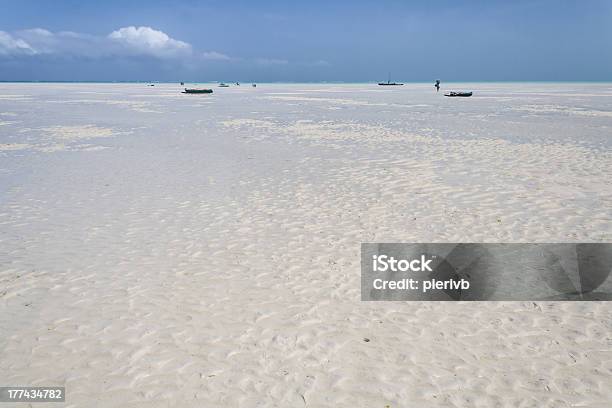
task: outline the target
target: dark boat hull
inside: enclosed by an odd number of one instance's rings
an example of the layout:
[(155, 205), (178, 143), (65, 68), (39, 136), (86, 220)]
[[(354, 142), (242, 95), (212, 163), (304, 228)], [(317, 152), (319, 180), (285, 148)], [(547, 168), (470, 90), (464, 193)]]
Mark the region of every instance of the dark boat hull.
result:
[(378, 83), (378, 85), (383, 86), (401, 86), (405, 84), (401, 83)]
[(448, 93), (447, 93), (443, 96), (452, 97), (468, 97), (472, 96), (472, 92), (450, 92)]
[(181, 93), (192, 94), (208, 94), (213, 93), (213, 90), (211, 89), (184, 89), (186, 90)]

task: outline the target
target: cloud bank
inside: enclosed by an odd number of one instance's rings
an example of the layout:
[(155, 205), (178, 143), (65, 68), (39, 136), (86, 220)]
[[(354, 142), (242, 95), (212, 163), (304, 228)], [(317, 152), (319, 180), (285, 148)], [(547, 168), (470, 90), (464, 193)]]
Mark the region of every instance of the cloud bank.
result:
[(130, 26), (120, 28), (104, 37), (66, 31), (58, 32), (53, 32), (40, 28), (22, 30), (11, 34), (0, 30), (0, 55), (7, 56), (40, 55), (80, 56), (89, 58), (116, 56), (148, 56), (162, 59), (183, 57), (193, 55), (192, 47), (189, 43), (172, 38), (162, 31), (144, 26), (138, 27)]
[[(147, 74), (152, 77), (202, 75), (221, 77), (236, 76), (244, 69), (250, 75), (254, 68), (259, 74), (272, 75), (279, 72), (289, 72), (289, 69), (304, 69), (325, 67), (331, 65), (324, 60), (308, 61), (292, 61), (282, 58), (255, 55), (245, 56), (235, 56), (216, 50), (198, 50), (188, 42), (173, 37), (163, 31), (147, 26), (125, 26), (117, 29), (105, 35), (97, 35), (68, 31), (52, 31), (42, 28), (33, 28), (8, 32), (0, 30), (0, 79), (45, 78), (84, 78), (89, 80), (93, 78), (140, 78), (143, 74), (143, 67), (147, 67)], [(151, 59), (155, 59), (158, 63), (152, 63)]]

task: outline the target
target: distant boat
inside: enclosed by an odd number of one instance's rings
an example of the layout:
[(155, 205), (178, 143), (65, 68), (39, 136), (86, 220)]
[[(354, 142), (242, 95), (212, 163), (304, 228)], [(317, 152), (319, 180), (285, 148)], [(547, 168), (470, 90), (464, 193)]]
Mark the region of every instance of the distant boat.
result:
[(255, 87), (258, 86), (254, 83), (253, 82), (252, 87)]
[(390, 81), (390, 74), (389, 72), (388, 81), (386, 82), (382, 82), (378, 83), (378, 85), (383, 86), (399, 86), (404, 85), (403, 83), (399, 83), (393, 82)]
[(229, 85), (224, 83), (220, 83), (219, 86), (220, 87), (229, 87)]
[(471, 92), (456, 92), (452, 91), (454, 92), (449, 92), (445, 94), (444, 95), (444, 96), (451, 97), (468, 97), (472, 96), (473, 93)]
[(190, 94), (208, 94), (213, 93), (213, 90), (211, 89), (203, 89), (185, 88), (185, 90), (181, 93)]
[(180, 82), (180, 85), (184, 85), (184, 82)]

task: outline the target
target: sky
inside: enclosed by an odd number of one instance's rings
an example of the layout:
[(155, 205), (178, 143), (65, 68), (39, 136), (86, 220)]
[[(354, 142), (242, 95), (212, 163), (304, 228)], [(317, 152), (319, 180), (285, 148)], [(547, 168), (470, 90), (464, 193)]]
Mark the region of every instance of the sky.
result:
[(447, 81), (612, 81), (612, 0), (513, 0), (361, 1), (294, 1), (252, 0), (170, 1), (0, 0), (0, 81), (128, 81), (359, 82), (387, 80), (389, 73), (394, 81), (430, 81), (438, 78)]

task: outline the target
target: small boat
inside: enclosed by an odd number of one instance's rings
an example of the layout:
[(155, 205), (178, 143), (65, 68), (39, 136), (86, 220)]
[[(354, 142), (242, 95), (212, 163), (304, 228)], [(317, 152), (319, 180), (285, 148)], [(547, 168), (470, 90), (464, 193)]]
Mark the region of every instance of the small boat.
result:
[(383, 86), (399, 86), (404, 85), (403, 83), (399, 83), (393, 82), (390, 81), (390, 72), (389, 74), (387, 83), (383, 82), (378, 83), (378, 85)]
[(181, 93), (190, 94), (208, 94), (213, 93), (213, 90), (211, 89), (199, 89), (189, 88), (185, 88), (185, 90)]
[(444, 96), (451, 97), (468, 97), (472, 96), (473, 93), (471, 92), (449, 92), (445, 94), (444, 95)]
[(258, 86), (254, 83), (253, 82), (252, 87), (255, 87)]
[(184, 85), (184, 82), (180, 82), (180, 85)]
[(220, 87), (229, 87), (229, 85), (224, 83), (220, 83), (219, 86)]

